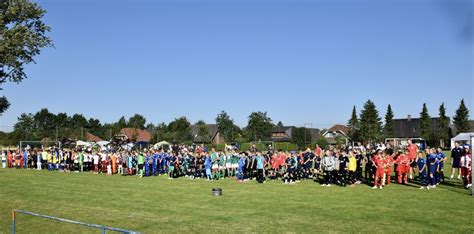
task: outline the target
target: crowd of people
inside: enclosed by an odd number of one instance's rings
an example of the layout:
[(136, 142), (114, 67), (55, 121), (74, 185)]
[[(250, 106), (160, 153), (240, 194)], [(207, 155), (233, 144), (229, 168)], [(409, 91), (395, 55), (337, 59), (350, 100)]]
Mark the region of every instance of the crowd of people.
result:
[[(61, 149), (54, 147), (43, 149), (28, 148), (21, 151), (1, 151), (2, 168), (27, 168), (41, 170), (72, 172), (91, 172), (99, 174), (147, 177), (156, 176), (166, 176), (172, 179), (183, 177), (194, 179), (205, 179), (209, 181), (233, 178), (239, 182), (254, 181), (264, 183), (269, 180), (280, 180), (286, 184), (294, 184), (304, 180), (312, 180), (328, 187), (333, 185), (344, 186), (355, 186), (361, 184), (371, 185), (375, 189), (381, 189), (393, 182), (401, 184), (419, 184), (421, 189), (433, 189), (445, 180), (444, 166), (447, 162), (447, 158), (441, 149), (429, 148), (422, 150), (415, 144), (409, 141), (407, 146), (396, 150), (389, 144), (383, 144), (363, 146), (330, 147), (329, 149), (316, 148), (298, 152), (294, 151), (275, 151), (270, 147), (265, 151), (259, 151), (254, 145), (249, 151), (241, 151), (235, 147), (227, 147), (221, 151), (214, 149), (209, 150), (203, 145), (195, 147), (178, 146), (167, 149), (116, 150), (110, 149)], [(457, 144), (452, 150), (451, 164), (452, 168), (450, 179), (462, 179), (466, 189), (471, 186), (471, 165), (472, 155), (470, 147)]]

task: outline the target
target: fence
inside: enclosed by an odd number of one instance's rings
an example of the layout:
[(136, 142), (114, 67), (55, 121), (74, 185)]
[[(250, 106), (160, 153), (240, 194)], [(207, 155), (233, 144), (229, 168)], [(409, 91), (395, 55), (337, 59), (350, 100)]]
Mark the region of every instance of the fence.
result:
[(19, 210), (13, 210), (12, 213), (12, 234), (15, 234), (16, 224), (16, 214), (19, 213), (32, 216), (37, 217), (53, 220), (60, 222), (69, 223), (83, 226), (92, 228), (96, 228), (100, 230), (102, 234), (105, 234), (107, 230), (122, 233), (132, 234), (136, 234), (140, 232), (138, 232), (122, 229), (104, 226), (103, 225), (91, 224), (86, 223), (82, 222), (69, 220), (56, 217), (38, 214), (27, 211)]

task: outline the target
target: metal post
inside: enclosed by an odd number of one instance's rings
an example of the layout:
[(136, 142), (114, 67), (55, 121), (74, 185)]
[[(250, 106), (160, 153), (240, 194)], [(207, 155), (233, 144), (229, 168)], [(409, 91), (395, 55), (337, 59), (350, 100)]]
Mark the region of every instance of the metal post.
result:
[(16, 220), (16, 214), (15, 210), (12, 210), (12, 234), (15, 234)]
[(106, 230), (105, 227), (102, 226), (101, 228), (101, 232), (102, 234), (106, 234)]

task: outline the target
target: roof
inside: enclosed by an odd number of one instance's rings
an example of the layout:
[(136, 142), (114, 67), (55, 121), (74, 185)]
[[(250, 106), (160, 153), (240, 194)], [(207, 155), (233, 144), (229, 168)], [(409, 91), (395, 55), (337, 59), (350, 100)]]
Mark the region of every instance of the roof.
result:
[(150, 132), (146, 130), (131, 128), (124, 128), (119, 132), (124, 135), (129, 139), (132, 140), (132, 139), (136, 139), (136, 142), (150, 142), (151, 138), (152, 137)]
[(98, 142), (104, 140), (99, 137), (89, 132), (86, 132), (85, 137), (85, 141), (90, 142)]
[(287, 131), (292, 129), (296, 127), (294, 126), (285, 126), (281, 127), (277, 126), (273, 128), (272, 133), (283, 133), (287, 132)]
[(193, 137), (193, 142), (198, 143), (210, 143), (215, 137), (219, 131), (218, 128), (217, 124), (206, 124), (207, 128), (208, 128), (209, 134), (206, 138), (206, 136), (198, 136), (199, 132), (199, 126), (197, 125), (191, 125), (191, 133)]
[(326, 131), (329, 131), (340, 132), (347, 136), (349, 132), (349, 127), (348, 127), (345, 125), (337, 124), (333, 126)]

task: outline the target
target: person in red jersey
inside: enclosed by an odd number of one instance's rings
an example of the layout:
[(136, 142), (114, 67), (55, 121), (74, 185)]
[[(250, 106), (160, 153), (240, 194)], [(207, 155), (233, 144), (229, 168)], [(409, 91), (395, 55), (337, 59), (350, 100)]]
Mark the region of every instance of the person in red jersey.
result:
[(386, 167), (386, 161), (381, 151), (380, 150), (374, 158), (374, 166), (376, 169), (375, 180), (373, 189), (378, 189), (376, 188), (382, 189), (382, 185), (379, 186), (379, 181), (382, 182), (384, 175)]
[(406, 150), (400, 155), (399, 155), (396, 161), (396, 163), (399, 165), (397, 166), (398, 182), (400, 184), (404, 183), (407, 184), (408, 182), (408, 175), (410, 171), (410, 160)]
[(391, 181), (391, 175), (393, 170), (393, 166), (395, 161), (392, 155), (390, 155), (386, 154), (385, 158), (386, 162), (385, 174), (384, 181), (383, 185), (390, 185)]
[(418, 150), (419, 152), (419, 147), (410, 140), (408, 140), (408, 147), (407, 145), (408, 156), (410, 160), (411, 171), (410, 169), (409, 174), (410, 180), (414, 179), (413, 178), (413, 176), (416, 172), (417, 165), (416, 161)]

